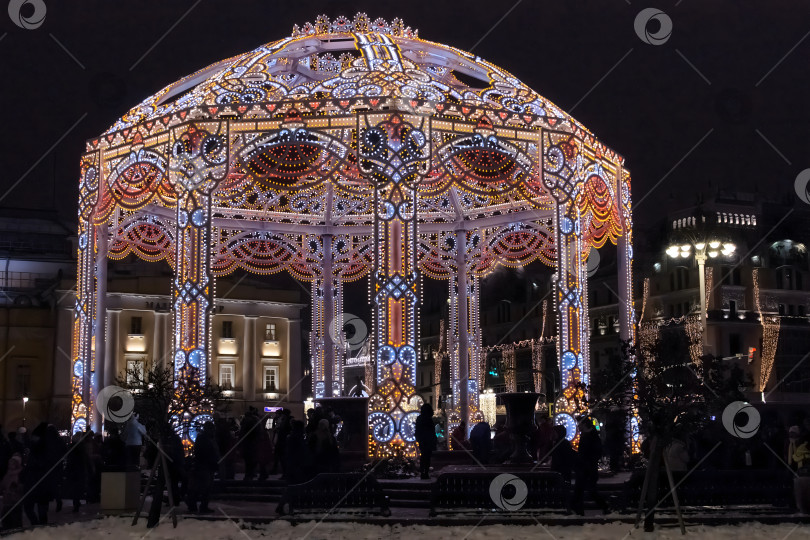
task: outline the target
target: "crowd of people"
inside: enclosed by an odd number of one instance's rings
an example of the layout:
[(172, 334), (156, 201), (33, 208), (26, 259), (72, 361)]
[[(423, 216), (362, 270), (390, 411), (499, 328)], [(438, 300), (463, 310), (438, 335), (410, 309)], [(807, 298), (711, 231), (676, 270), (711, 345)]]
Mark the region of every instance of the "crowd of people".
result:
[[(702, 428), (689, 432), (678, 430), (667, 444), (664, 453), (671, 471), (677, 478), (699, 463), (703, 468), (722, 469), (739, 469), (752, 468), (780, 470), (786, 465), (799, 475), (810, 476), (810, 418), (796, 411), (788, 420), (790, 427), (786, 428), (775, 411), (765, 411), (756, 435), (748, 438), (734, 437), (720, 421), (711, 422)], [(583, 514), (585, 495), (589, 496), (604, 512), (609, 507), (598, 491), (599, 468), (615, 471), (628, 468), (624, 443), (625, 432), (621, 424), (606, 422), (609, 428), (598, 431), (596, 427), (604, 425), (587, 416), (579, 422), (579, 438), (576, 450), (566, 436), (566, 427), (554, 424), (551, 418), (543, 418), (527, 436), (525, 442), (527, 450), (535, 461), (559, 473), (565, 481), (574, 482), (570, 510), (578, 514)], [(479, 422), (469, 430), (463, 421), (449, 433), (450, 449), (457, 452), (469, 452), (479, 465), (506, 463), (514, 449), (514, 440), (500, 419), (493, 428), (486, 422)], [(429, 405), (424, 405), (416, 423), (416, 437), (420, 450), (420, 472), (423, 479), (429, 479), (431, 456), (442, 444), (440, 422)], [(642, 454), (649, 459), (649, 438), (641, 446)], [(718, 441), (725, 443), (716, 453), (712, 450)]]
[(30, 525), (46, 524), (51, 506), (59, 513), (65, 500), (72, 501), (72, 512), (78, 512), (82, 504), (100, 502), (102, 471), (133, 471), (150, 470), (157, 463), (153, 498), (147, 521), (148, 526), (156, 526), (161, 514), (162, 494), (167, 488), (175, 505), (185, 502), (191, 512), (210, 513), (209, 500), (215, 475), (224, 480), (235, 480), (237, 468), (243, 468), (243, 481), (263, 480), (276, 473), (290, 483), (301, 483), (322, 472), (338, 472), (340, 465), (340, 456), (336, 434), (340, 420), (331, 410), (321, 407), (308, 411), (306, 422), (294, 418), (289, 409), (280, 409), (273, 415), (260, 416), (256, 408), (251, 407), (240, 419), (220, 418), (204, 424), (195, 439), (193, 450), (188, 457), (180, 437), (170, 426), (147, 425), (135, 414), (123, 425), (107, 423), (105, 436), (91, 430), (76, 433), (69, 439), (60, 435), (55, 426), (42, 422), (29, 432), (24, 426), (7, 434), (0, 427), (0, 494), (2, 498), (2, 529), (22, 528), (24, 516)]
[[(68, 440), (52, 425), (42, 422), (29, 432), (24, 426), (6, 434), (0, 427), (0, 493), (2, 497), (2, 528), (21, 528), (24, 516), (31, 525), (47, 523), (51, 502), (59, 513), (65, 500), (72, 502), (72, 512), (78, 512), (82, 504), (100, 502), (102, 471), (138, 471), (152, 468), (158, 462), (153, 501), (147, 524), (154, 526), (159, 519), (164, 489), (168, 489), (175, 506), (184, 500), (191, 512), (207, 513), (214, 477), (234, 481), (238, 467), (244, 469), (243, 481), (263, 480), (274, 474), (291, 483), (303, 483), (320, 473), (340, 471), (340, 418), (326, 406), (308, 410), (305, 420), (297, 420), (287, 408), (262, 416), (252, 407), (240, 418), (218, 418), (202, 426), (189, 457), (178, 434), (169, 426), (146, 425), (134, 414), (124, 425), (108, 424), (106, 437), (91, 430), (76, 433)], [(786, 465), (801, 475), (810, 475), (810, 416), (792, 415), (786, 428), (773, 411), (765, 411), (756, 436), (745, 439), (731, 436), (720, 422), (713, 422), (698, 431), (676, 433), (664, 451), (673, 474), (684, 473), (696, 463), (709, 468), (781, 468)], [(614, 459), (610, 430), (597, 431), (593, 418), (580, 421), (577, 450), (566, 437), (566, 429), (547, 418), (540, 421), (526, 439), (527, 449), (534, 459), (574, 483), (571, 511), (582, 513), (584, 496), (588, 495), (603, 509), (608, 508), (596, 489), (600, 465), (614, 468), (619, 460)], [(468, 452), (482, 465), (505, 462), (513, 451), (514, 443), (502, 420), (493, 427), (481, 421), (468, 431), (464, 422), (455, 427), (449, 437), (453, 451)], [(414, 433), (419, 449), (421, 478), (430, 479), (432, 453), (442, 448), (443, 432), (431, 406), (426, 404), (417, 419)], [(711, 448), (723, 439), (723, 448), (708, 455)], [(644, 443), (641, 453), (650, 454)]]

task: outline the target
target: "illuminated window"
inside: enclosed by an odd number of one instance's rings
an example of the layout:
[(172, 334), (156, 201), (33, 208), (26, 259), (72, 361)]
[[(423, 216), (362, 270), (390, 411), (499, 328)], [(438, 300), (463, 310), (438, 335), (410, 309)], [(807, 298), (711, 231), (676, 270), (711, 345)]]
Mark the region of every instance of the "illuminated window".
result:
[(219, 364), (219, 386), (225, 389), (229, 389), (233, 388), (234, 376), (234, 364)]
[(265, 331), (265, 340), (272, 341), (276, 340), (276, 323), (267, 323)]
[(264, 385), (263, 387), (265, 392), (276, 392), (278, 387), (278, 366), (264, 366)]

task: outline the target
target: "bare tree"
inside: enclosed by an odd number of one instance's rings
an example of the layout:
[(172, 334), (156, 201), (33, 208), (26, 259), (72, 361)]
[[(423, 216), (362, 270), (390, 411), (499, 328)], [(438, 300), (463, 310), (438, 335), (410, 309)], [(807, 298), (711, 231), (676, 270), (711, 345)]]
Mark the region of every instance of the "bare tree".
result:
[(201, 410), (224, 413), (228, 410), (230, 400), (219, 385), (212, 384), (210, 380), (200, 383), (195, 368), (190, 368), (179, 381), (175, 381), (175, 373), (171, 366), (152, 365), (149, 370), (127, 370), (124, 375), (118, 377), (117, 384), (131, 392), (135, 403), (135, 410), (148, 426), (154, 426), (162, 432), (172, 426), (172, 418), (182, 418), (185, 413), (195, 413)]

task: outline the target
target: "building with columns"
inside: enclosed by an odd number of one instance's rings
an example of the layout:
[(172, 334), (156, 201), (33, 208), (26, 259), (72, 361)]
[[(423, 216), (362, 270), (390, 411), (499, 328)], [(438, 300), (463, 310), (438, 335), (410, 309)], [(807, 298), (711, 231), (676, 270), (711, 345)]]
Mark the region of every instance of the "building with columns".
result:
[[(71, 387), (70, 352), (75, 308), (76, 234), (49, 214), (3, 209), (0, 213), (0, 423), (8, 431), (45, 420), (66, 431), (70, 428)], [(250, 405), (259, 408), (279, 406), (290, 408), (299, 419), (303, 413), (303, 399), (311, 389), (304, 356), (308, 345), (302, 337), (302, 289), (282, 287), (279, 281), (243, 276), (239, 280), (230, 275), (217, 281), (224, 297), (218, 298), (211, 321), (213, 351), (209, 375), (212, 382), (229, 388), (229, 415), (237, 417)], [(156, 364), (171, 365), (172, 320), (170, 314), (171, 270), (165, 265), (149, 264), (133, 256), (117, 261), (108, 261), (104, 351), (103, 360), (108, 366), (106, 384), (112, 384), (129, 369), (146, 369)]]
[[(218, 287), (229, 294), (217, 300), (211, 319), (212, 354), (208, 371), (208, 380), (223, 387), (230, 402), (228, 414), (239, 417), (250, 405), (258, 408), (281, 406), (290, 408), (299, 419), (303, 413), (303, 398), (306, 392), (302, 354), (301, 309), (307, 306), (300, 303), (300, 290), (272, 288), (250, 277), (240, 280), (226, 278), (219, 280)], [(171, 366), (173, 333), (171, 313), (170, 281), (165, 268), (130, 259), (126, 262), (109, 262), (105, 314), (103, 363), (103, 387), (126, 377), (128, 371), (150, 369), (153, 365)], [(75, 301), (68, 289), (60, 294), (57, 344), (64, 350), (69, 350)], [(70, 392), (68, 363), (64, 362), (54, 371), (57, 377), (54, 386), (56, 400), (69, 403)]]

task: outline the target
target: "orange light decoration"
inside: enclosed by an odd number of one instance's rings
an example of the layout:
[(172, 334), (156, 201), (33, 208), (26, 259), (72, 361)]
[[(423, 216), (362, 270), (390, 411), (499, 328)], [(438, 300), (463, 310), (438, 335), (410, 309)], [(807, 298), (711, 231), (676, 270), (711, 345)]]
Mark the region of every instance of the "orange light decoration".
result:
[[(109, 230), (108, 258), (119, 259), (131, 254), (150, 261), (166, 260), (173, 268), (173, 353), (179, 388), (186, 390), (208, 375), (210, 328), (216, 278), (241, 269), (264, 276), (283, 271), (313, 284), (311, 357), (315, 398), (343, 393), (342, 351), (339, 336), (343, 284), (369, 276), (369, 302), (373, 304), (369, 414), (369, 453), (373, 456), (416, 455), (412, 424), (422, 401), (415, 388), (422, 275), (448, 280), (451, 312), (447, 327), (452, 394), (449, 398), (451, 423), (466, 420), (469, 426), (484, 417), (478, 403), (483, 378), (479, 302), (479, 280), (500, 266), (518, 267), (536, 260), (557, 268), (555, 299), (558, 355), (565, 367), (564, 387), (580, 388), (588, 379), (588, 332), (584, 254), (608, 241), (620, 244), (627, 267), (621, 294), (627, 309), (621, 323), (632, 332), (630, 189), (623, 158), (600, 141), (580, 123), (501, 68), (463, 50), (423, 40), (400, 20), (371, 19), (362, 13), (351, 19), (322, 17), (293, 30), (292, 35), (201, 70), (162, 89), (127, 112), (107, 132), (87, 142), (80, 184), (78, 289), (73, 341), (73, 430), (87, 427), (92, 399), (101, 382), (93, 379), (92, 327), (95, 316), (97, 228)], [(171, 412), (188, 445), (211, 408), (203, 403)], [(558, 403), (558, 423), (570, 424), (563, 416), (580, 413), (575, 395)], [(459, 72), (479, 81), (471, 86), (455, 75)]]

